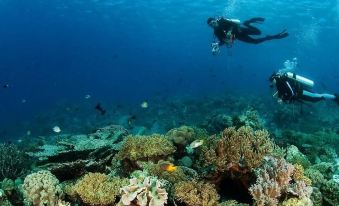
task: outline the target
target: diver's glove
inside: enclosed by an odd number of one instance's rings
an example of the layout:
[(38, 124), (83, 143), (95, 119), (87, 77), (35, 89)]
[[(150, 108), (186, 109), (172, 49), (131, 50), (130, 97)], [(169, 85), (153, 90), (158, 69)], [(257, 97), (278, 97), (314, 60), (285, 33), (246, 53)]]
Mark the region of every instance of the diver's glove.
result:
[(212, 47), (211, 51), (213, 55), (217, 55), (221, 52), (220, 51), (219, 43), (212, 43), (211, 46)]

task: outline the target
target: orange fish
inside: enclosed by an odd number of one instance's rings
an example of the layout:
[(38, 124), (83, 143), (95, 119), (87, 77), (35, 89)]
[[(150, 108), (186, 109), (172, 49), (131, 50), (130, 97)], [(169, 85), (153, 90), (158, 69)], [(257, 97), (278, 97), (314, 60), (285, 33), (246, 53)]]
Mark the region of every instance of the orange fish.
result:
[(169, 172), (173, 172), (176, 171), (177, 168), (174, 164), (170, 163), (165, 163), (160, 166), (162, 170)]

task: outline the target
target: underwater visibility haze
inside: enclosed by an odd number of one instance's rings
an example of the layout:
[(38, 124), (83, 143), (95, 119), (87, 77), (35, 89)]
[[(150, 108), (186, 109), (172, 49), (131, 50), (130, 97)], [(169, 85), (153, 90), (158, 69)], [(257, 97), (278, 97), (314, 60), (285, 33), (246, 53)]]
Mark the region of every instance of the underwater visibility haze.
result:
[[(243, 205), (274, 206), (339, 205), (339, 114), (338, 110), (339, 68), (339, 0), (333, 0), (275, 0), (128, 0), (0, 0), (0, 182), (0, 205), (49, 205), (138, 205), (142, 206), (181, 205), (186, 206)], [(243, 21), (260, 16), (265, 20), (250, 24), (262, 30), (262, 36), (276, 34), (284, 30), (288, 32), (288, 37), (256, 44), (249, 44), (236, 39), (232, 44), (220, 47), (220, 54), (212, 55), (211, 43), (219, 42), (207, 22), (208, 17), (222, 17)], [(273, 73), (286, 67), (286, 60), (297, 61), (294, 72), (314, 82), (313, 92), (329, 94), (330, 101), (308, 102), (292, 101), (277, 101), (274, 84), (271, 89), (269, 79)]]

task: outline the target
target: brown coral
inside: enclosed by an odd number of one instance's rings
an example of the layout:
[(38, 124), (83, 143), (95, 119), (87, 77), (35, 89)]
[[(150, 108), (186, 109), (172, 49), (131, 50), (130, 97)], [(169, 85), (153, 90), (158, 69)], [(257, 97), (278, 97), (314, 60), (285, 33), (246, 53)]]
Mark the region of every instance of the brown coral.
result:
[(269, 133), (265, 130), (260, 130), (254, 131), (249, 127), (240, 127), (237, 131), (234, 127), (230, 127), (225, 129), (222, 135), (221, 139), (217, 140), (214, 148), (213, 148), (205, 152), (205, 163), (215, 165), (216, 169), (221, 172), (226, 170), (233, 169), (237, 170), (242, 168), (246, 172), (248, 168), (248, 170), (254, 169), (260, 165), (264, 157), (272, 152), (274, 147), (274, 143), (269, 139)]
[(183, 182), (176, 183), (174, 186), (173, 195), (175, 199), (176, 200), (184, 203), (188, 206), (217, 206), (218, 204), (219, 196), (215, 188), (212, 184), (200, 182), (190, 181), (181, 181)]
[(312, 184), (312, 183), (311, 179), (306, 176), (305, 176), (304, 172), (304, 168), (299, 164), (294, 164), (294, 168), (293, 179), (295, 181), (303, 181), (307, 184), (305, 185), (311, 186)]
[(118, 154), (119, 159), (127, 159), (132, 161), (143, 160), (149, 160), (160, 159), (167, 156), (171, 154), (175, 151), (175, 148), (170, 141), (162, 135), (154, 134), (149, 136), (128, 136), (126, 140), (123, 144), (121, 149)]
[(90, 205), (101, 205), (101, 206), (114, 204), (116, 198), (119, 194), (120, 187), (129, 184), (127, 180), (114, 177), (114, 178), (110, 179), (107, 175), (99, 173), (88, 173), (75, 184), (74, 189), (84, 203)]

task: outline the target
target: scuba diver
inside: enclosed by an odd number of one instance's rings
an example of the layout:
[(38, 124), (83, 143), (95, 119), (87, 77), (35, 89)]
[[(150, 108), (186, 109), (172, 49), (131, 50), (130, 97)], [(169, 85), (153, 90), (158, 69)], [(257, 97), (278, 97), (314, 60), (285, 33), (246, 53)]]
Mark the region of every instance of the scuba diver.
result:
[(207, 23), (210, 27), (214, 29), (214, 36), (220, 41), (217, 43), (212, 43), (212, 54), (214, 55), (219, 54), (220, 50), (219, 46), (226, 44), (229, 47), (231, 47), (234, 41), (237, 39), (241, 41), (254, 44), (258, 44), (268, 40), (277, 39), (281, 39), (287, 37), (288, 33), (284, 30), (278, 34), (272, 35), (268, 35), (264, 37), (260, 38), (253, 38), (249, 35), (261, 35), (261, 31), (257, 28), (251, 25), (251, 23), (262, 23), (265, 19), (261, 17), (253, 18), (245, 21), (241, 24), (240, 20), (236, 19), (226, 19), (222, 17), (216, 18), (211, 17), (207, 19)]
[(295, 57), (292, 61), (288, 60), (285, 61), (284, 64), (285, 67), (277, 72), (272, 74), (269, 80), (271, 82), (270, 87), (273, 88), (274, 84), (277, 90), (273, 96), (279, 98), (278, 102), (293, 103), (296, 101), (301, 103), (310, 102), (316, 102), (324, 100), (332, 100), (336, 102), (339, 107), (339, 94), (316, 93), (312, 91), (314, 85), (313, 81), (304, 77), (300, 76), (292, 71), (297, 67), (297, 60)]

